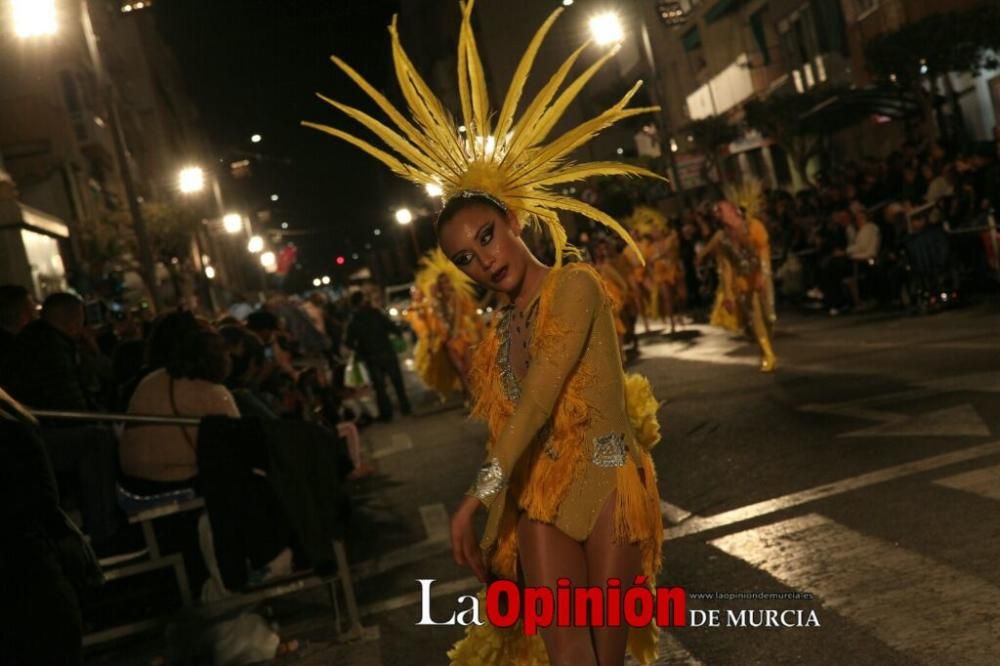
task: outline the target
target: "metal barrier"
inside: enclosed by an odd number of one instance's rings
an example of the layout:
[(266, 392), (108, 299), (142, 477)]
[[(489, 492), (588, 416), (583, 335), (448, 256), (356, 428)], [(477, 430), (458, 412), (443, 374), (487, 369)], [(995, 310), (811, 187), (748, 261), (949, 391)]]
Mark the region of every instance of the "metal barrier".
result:
[[(253, 590), (228, 596), (215, 601), (200, 604), (204, 614), (212, 616), (269, 599), (318, 587), (326, 587), (333, 608), (337, 635), (340, 641), (372, 640), (378, 637), (378, 627), (363, 627), (343, 541), (334, 540), (332, 545), (337, 574), (330, 576), (319, 576), (306, 572), (300, 572)], [(106, 580), (122, 579), (162, 568), (173, 569), (184, 607), (188, 607), (193, 603), (181, 554), (163, 555), (151, 523), (156, 519), (192, 510), (202, 510), (205, 505), (201, 497), (181, 502), (174, 502), (156, 506), (129, 516), (129, 522), (141, 526), (148, 556), (105, 567)], [(52, 410), (28, 410), (36, 418), (83, 422), (107, 422), (140, 425), (199, 426), (200, 418), (154, 415), (143, 415)], [(156, 629), (170, 620), (164, 617), (138, 621), (88, 634), (84, 638), (83, 646), (87, 647)], [(342, 618), (337, 586), (340, 582), (347, 613), (346, 624)]]

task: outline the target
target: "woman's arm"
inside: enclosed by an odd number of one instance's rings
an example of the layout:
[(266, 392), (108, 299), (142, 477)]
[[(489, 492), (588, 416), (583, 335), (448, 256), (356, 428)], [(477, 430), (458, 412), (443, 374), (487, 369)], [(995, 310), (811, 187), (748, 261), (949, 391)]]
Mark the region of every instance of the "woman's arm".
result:
[(710, 239), (696, 254), (696, 263), (700, 263), (704, 258), (713, 252), (721, 241), (722, 230), (719, 230), (714, 233)]
[(523, 452), (550, 416), (564, 386), (582, 357), (596, 313), (602, 301), (602, 289), (597, 277), (589, 271), (566, 267), (553, 295), (550, 315), (558, 324), (559, 338), (542, 346), (547, 348), (532, 359), (530, 368), (521, 385), (520, 397), (514, 412), (498, 436), (489, 456), (480, 471), (476, 482), (467, 494), (475, 496), (488, 507), (506, 484), (513, 469)]

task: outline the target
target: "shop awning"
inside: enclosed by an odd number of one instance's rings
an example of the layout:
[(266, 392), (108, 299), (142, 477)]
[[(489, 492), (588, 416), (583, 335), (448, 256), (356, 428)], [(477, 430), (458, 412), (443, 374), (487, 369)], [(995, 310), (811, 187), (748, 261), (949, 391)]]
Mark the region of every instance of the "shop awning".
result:
[(701, 47), (701, 41), (699, 29), (696, 26), (684, 32), (681, 38), (682, 45), (685, 51), (691, 51)]
[(920, 112), (919, 104), (912, 94), (896, 89), (877, 86), (870, 86), (865, 88), (838, 91), (803, 114), (802, 118), (809, 129), (819, 132), (829, 133), (851, 126), (873, 116), (880, 116), (895, 120), (910, 117)]
[(720, 19), (730, 12), (736, 10), (743, 2), (743, 0), (720, 0), (706, 11), (703, 17), (706, 23), (710, 24)]

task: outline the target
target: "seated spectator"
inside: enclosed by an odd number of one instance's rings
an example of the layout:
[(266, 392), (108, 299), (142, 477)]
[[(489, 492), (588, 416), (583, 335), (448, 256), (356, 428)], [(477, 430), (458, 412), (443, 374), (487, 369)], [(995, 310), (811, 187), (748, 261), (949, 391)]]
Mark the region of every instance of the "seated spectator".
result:
[(879, 256), (880, 248), (880, 231), (877, 225), (872, 222), (865, 207), (858, 202), (854, 202), (851, 207), (853, 225), (849, 229), (849, 241), (845, 251), (846, 256), (853, 262), (845, 279), (851, 295), (854, 306), (858, 308), (861, 304), (859, 280)]
[(871, 221), (865, 207), (858, 202), (854, 202), (850, 208), (852, 216), (852, 226), (848, 228), (848, 244), (845, 250), (845, 254), (854, 261), (867, 261), (875, 259), (879, 255), (880, 243), (880, 232), (878, 226)]
[(240, 326), (224, 326), (219, 331), (225, 342), (230, 359), (231, 369), (225, 383), (232, 393), (241, 414), (271, 419), (279, 417), (268, 404), (266, 397), (259, 392), (259, 382), (262, 367), (266, 361), (264, 345), (256, 334)]
[(59, 494), (36, 422), (15, 400), (0, 389), (0, 491), (0, 518), (4, 526), (4, 544), (0, 556), (3, 590), (0, 600), (0, 662), (7, 664), (82, 664), (82, 624), (78, 596), (87, 586), (89, 577), (79, 574), (94, 572), (94, 564), (81, 537), (73, 529), (59, 508)]
[[(229, 360), (221, 335), (209, 330), (190, 331), (179, 344), (166, 367), (151, 372), (139, 384), (129, 403), (128, 414), (193, 417), (211, 415), (240, 416), (234, 397), (222, 383), (229, 373)], [(126, 477), (123, 484), (130, 491), (143, 496), (197, 485), (197, 446), (198, 428), (193, 426), (140, 425), (127, 428), (123, 435), (119, 452), (122, 470)]]
[(129, 402), (136, 388), (143, 378), (152, 372), (165, 367), (174, 354), (175, 347), (191, 332), (199, 330), (199, 323), (192, 313), (185, 311), (174, 311), (157, 318), (144, 345), (144, 361), (141, 368), (132, 377), (118, 385), (117, 403), (122, 411), (127, 410)]

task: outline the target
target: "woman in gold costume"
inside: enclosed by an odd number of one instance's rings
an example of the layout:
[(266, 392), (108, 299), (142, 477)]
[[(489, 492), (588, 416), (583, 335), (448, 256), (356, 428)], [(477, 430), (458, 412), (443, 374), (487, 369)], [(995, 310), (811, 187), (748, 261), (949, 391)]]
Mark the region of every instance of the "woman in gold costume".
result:
[[(365, 150), (405, 179), (442, 188), (446, 203), (437, 220), (438, 243), (450, 261), (474, 281), (509, 298), (475, 352), (470, 371), (474, 415), (486, 421), (489, 433), (484, 464), (451, 521), (452, 548), (457, 563), (471, 567), (483, 582), (499, 576), (526, 585), (555, 587), (565, 577), (572, 587), (594, 586), (607, 590), (610, 578), (631, 581), (641, 573), (653, 587), (659, 569), (662, 526), (656, 477), (649, 449), (659, 440), (658, 405), (645, 378), (623, 373), (610, 297), (595, 269), (577, 260), (580, 253), (570, 246), (557, 213), (575, 212), (609, 227), (636, 250), (633, 240), (614, 219), (586, 203), (559, 193), (558, 185), (600, 175), (658, 176), (640, 167), (612, 162), (571, 162), (570, 155), (599, 131), (624, 118), (653, 111), (655, 107), (627, 108), (638, 84), (611, 108), (554, 138), (548, 136), (584, 85), (617, 51), (610, 49), (563, 87), (584, 46), (572, 53), (515, 119), (524, 84), (543, 39), (563, 9), (554, 11), (529, 43), (498, 113), (491, 108), (471, 22), (472, 1), (462, 4), (463, 17), (458, 42), (458, 89), (464, 133), (414, 68), (400, 45), (395, 23), (390, 30), (396, 74), (413, 120), (407, 119), (378, 90), (336, 57), (333, 61), (365, 91), (399, 130), (393, 129), (365, 113), (334, 101), (329, 102), (378, 136), (393, 153), (331, 126), (307, 124)], [(627, 650), (643, 665), (655, 659), (658, 627), (652, 622), (643, 627), (551, 626), (540, 628), (540, 636), (527, 636), (522, 629), (473, 624), (448, 655), (454, 664), (622, 664)], [(544, 226), (554, 246), (555, 266), (542, 264), (525, 245), (521, 233), (528, 226)], [(479, 510), (487, 511), (485, 535), (478, 541), (473, 518)]]
[(436, 391), (443, 401), (456, 386), (461, 387), (465, 395), (469, 395), (467, 380), (472, 348), (483, 338), (484, 325), (478, 314), (472, 281), (452, 264), (438, 248), (423, 257), (415, 282), (415, 288), (421, 295), (412, 318), (418, 322), (414, 329), (418, 336), (418, 343), (414, 353), (415, 368), (426, 385)]
[(698, 261), (714, 252), (719, 270), (720, 283), (711, 322), (732, 330), (747, 327), (751, 329), (760, 349), (761, 356), (760, 371), (767, 372), (774, 371), (777, 360), (772, 347), (770, 325), (773, 320), (770, 314), (768, 289), (770, 254), (767, 230), (758, 218), (745, 216), (739, 207), (727, 199), (721, 199), (714, 206), (713, 213), (722, 226), (699, 252)]
[(676, 329), (676, 306), (683, 303), (685, 284), (683, 278), (683, 268), (680, 258), (679, 235), (669, 225), (664, 215), (657, 210), (648, 206), (638, 206), (626, 220), (626, 224), (636, 231), (640, 238), (639, 247), (645, 261), (645, 274), (643, 282), (650, 296), (647, 307), (648, 316), (654, 318), (664, 318), (668, 323), (672, 334)]
[(628, 331), (626, 321), (629, 317), (627, 310), (630, 304), (630, 288), (626, 277), (622, 275), (615, 260), (620, 254), (609, 239), (600, 234), (593, 243), (591, 252), (592, 262), (602, 280), (611, 302), (616, 332), (618, 337), (620, 351), (624, 360), (624, 350), (625, 338)]

